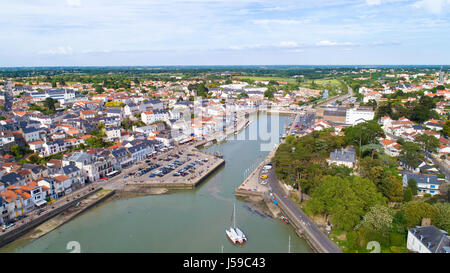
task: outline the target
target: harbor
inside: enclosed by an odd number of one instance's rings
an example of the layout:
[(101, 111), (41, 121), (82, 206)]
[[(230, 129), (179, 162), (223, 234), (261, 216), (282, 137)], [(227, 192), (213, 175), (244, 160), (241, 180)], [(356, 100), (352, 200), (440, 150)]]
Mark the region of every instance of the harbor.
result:
[[(170, 190), (167, 194), (151, 195), (116, 199), (112, 198), (92, 208), (63, 225), (43, 236), (26, 243), (15, 242), (2, 248), (1, 252), (68, 252), (65, 245), (70, 241), (80, 242), (82, 252), (152, 252), (156, 253), (183, 252), (200, 252), (219, 253), (223, 244), (225, 253), (288, 252), (288, 238), (291, 237), (291, 252), (313, 252), (305, 240), (298, 237), (293, 229), (279, 219), (270, 217), (264, 205), (249, 203), (235, 196), (235, 190), (246, 178), (245, 171), (253, 166), (257, 166), (269, 153), (261, 149), (262, 140), (245, 140), (251, 130), (257, 131), (258, 126), (266, 127), (268, 118), (266, 114), (250, 115), (250, 125), (236, 135), (230, 135), (224, 143), (216, 144), (200, 151), (210, 154), (222, 151), (226, 164), (218, 169), (192, 190)], [(236, 203), (236, 221), (249, 240), (243, 247), (237, 247), (230, 243), (225, 234), (225, 229), (230, 226), (230, 214), (233, 209), (233, 203)], [(278, 140), (282, 132), (280, 125), (280, 130), (273, 133), (272, 137)], [(278, 118), (280, 124), (285, 123), (286, 115)]]
[[(264, 202), (274, 218), (279, 218), (292, 226), (298, 236), (305, 239), (314, 252), (323, 253), (340, 253), (343, 251), (323, 233), (308, 217), (301, 209), (290, 197), (292, 190), (288, 188), (285, 184), (280, 183), (271, 165), (271, 160), (279, 146), (277, 144), (263, 160), (249, 175), (240, 186), (236, 188), (235, 195), (240, 196), (247, 197), (254, 200), (256, 195), (257, 200)], [(292, 134), (293, 130), (299, 126), (299, 122), (300, 114), (295, 114), (297, 115), (289, 117), (283, 128), (284, 131), (281, 138), (284, 140), (284, 136)], [(312, 125), (311, 121), (304, 120), (308, 128)]]

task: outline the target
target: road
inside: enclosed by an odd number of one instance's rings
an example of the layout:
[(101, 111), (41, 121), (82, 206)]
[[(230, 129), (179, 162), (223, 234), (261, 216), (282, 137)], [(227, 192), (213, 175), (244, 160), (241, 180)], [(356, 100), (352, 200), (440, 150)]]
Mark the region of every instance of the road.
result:
[(435, 165), (439, 166), (440, 171), (445, 174), (445, 182), (446, 180), (447, 184), (450, 179), (450, 170), (448, 166), (443, 162), (437, 158), (437, 156), (425, 151), (426, 157), (432, 161)]
[[(429, 151), (422, 150), (424, 153), (427, 159), (431, 160), (435, 165), (437, 165), (442, 173), (445, 174), (445, 179), (447, 183), (450, 179), (450, 169), (448, 165), (437, 158), (436, 155), (434, 155), (428, 152)], [(387, 136), (396, 141), (400, 138), (394, 135), (385, 132), (386, 136)]]
[[(302, 223), (302, 227), (305, 229), (305, 233), (318, 245), (319, 245), (323, 252), (332, 253), (342, 253), (342, 250), (317, 227), (308, 217), (294, 201), (287, 196), (281, 187), (279, 183), (273, 168), (269, 170), (267, 179), (269, 187), (274, 194), (278, 197), (278, 201), (283, 203), (290, 210), (291, 214), (295, 216), (296, 223)], [(295, 119), (290, 128), (289, 132), (291, 132), (293, 128), (304, 128), (303, 130), (311, 129), (314, 124), (314, 114), (307, 114), (303, 115), (298, 115)], [(304, 127), (300, 126), (304, 125)]]
[(285, 192), (284, 192), (279, 183), (273, 168), (269, 171), (268, 179), (268, 183), (273, 193), (278, 197), (278, 201), (284, 203), (292, 213), (297, 218), (298, 222), (302, 222), (305, 230), (307, 229), (309, 234), (316, 243), (321, 246), (324, 251), (328, 253), (342, 253), (342, 250), (330, 239), (316, 226), (293, 200), (286, 196)]
[(8, 112), (11, 108), (13, 101), (13, 96), (12, 91), (13, 85), (11, 81), (8, 81), (5, 86), (5, 111)]
[(338, 100), (344, 101), (344, 100), (348, 99), (354, 95), (353, 91), (348, 85), (348, 93), (341, 96), (336, 97), (328, 100), (324, 100), (324, 101), (316, 105), (314, 108), (320, 106), (324, 104), (328, 104), (336, 102)]

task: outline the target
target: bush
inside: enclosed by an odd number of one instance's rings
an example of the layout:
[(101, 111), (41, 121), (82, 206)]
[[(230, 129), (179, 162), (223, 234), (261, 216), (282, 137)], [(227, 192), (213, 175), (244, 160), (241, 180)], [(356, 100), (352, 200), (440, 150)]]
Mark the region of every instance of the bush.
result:
[(405, 234), (396, 233), (392, 233), (389, 235), (390, 243), (393, 246), (405, 246), (406, 244), (406, 238)]
[(409, 252), (407, 248), (406, 247), (392, 246), (391, 245), (390, 252), (393, 253), (407, 253)]
[(349, 251), (350, 252), (354, 252), (354, 251), (359, 249), (359, 237), (357, 232), (351, 231), (353, 232), (348, 232), (346, 235), (346, 245)]

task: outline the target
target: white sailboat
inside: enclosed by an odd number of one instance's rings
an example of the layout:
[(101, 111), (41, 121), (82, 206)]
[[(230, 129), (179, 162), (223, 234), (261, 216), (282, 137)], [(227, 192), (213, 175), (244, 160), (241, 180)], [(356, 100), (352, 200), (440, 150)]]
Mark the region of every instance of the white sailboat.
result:
[(290, 240), (290, 235), (289, 238), (288, 249), (288, 253), (291, 253), (291, 249)]
[(234, 203), (233, 214), (233, 227), (229, 227), (231, 228), (225, 230), (227, 236), (232, 243), (236, 245), (236, 244), (243, 245), (247, 240), (247, 239), (244, 233), (238, 228), (236, 228), (235, 213), (235, 205)]

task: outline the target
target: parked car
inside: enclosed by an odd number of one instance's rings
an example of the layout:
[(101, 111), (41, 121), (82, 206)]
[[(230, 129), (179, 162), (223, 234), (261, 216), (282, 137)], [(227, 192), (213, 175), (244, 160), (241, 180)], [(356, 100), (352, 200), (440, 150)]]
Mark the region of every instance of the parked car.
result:
[(10, 228), (14, 226), (16, 224), (12, 223), (10, 223), (8, 224), (3, 226), (4, 231), (5, 230)]

